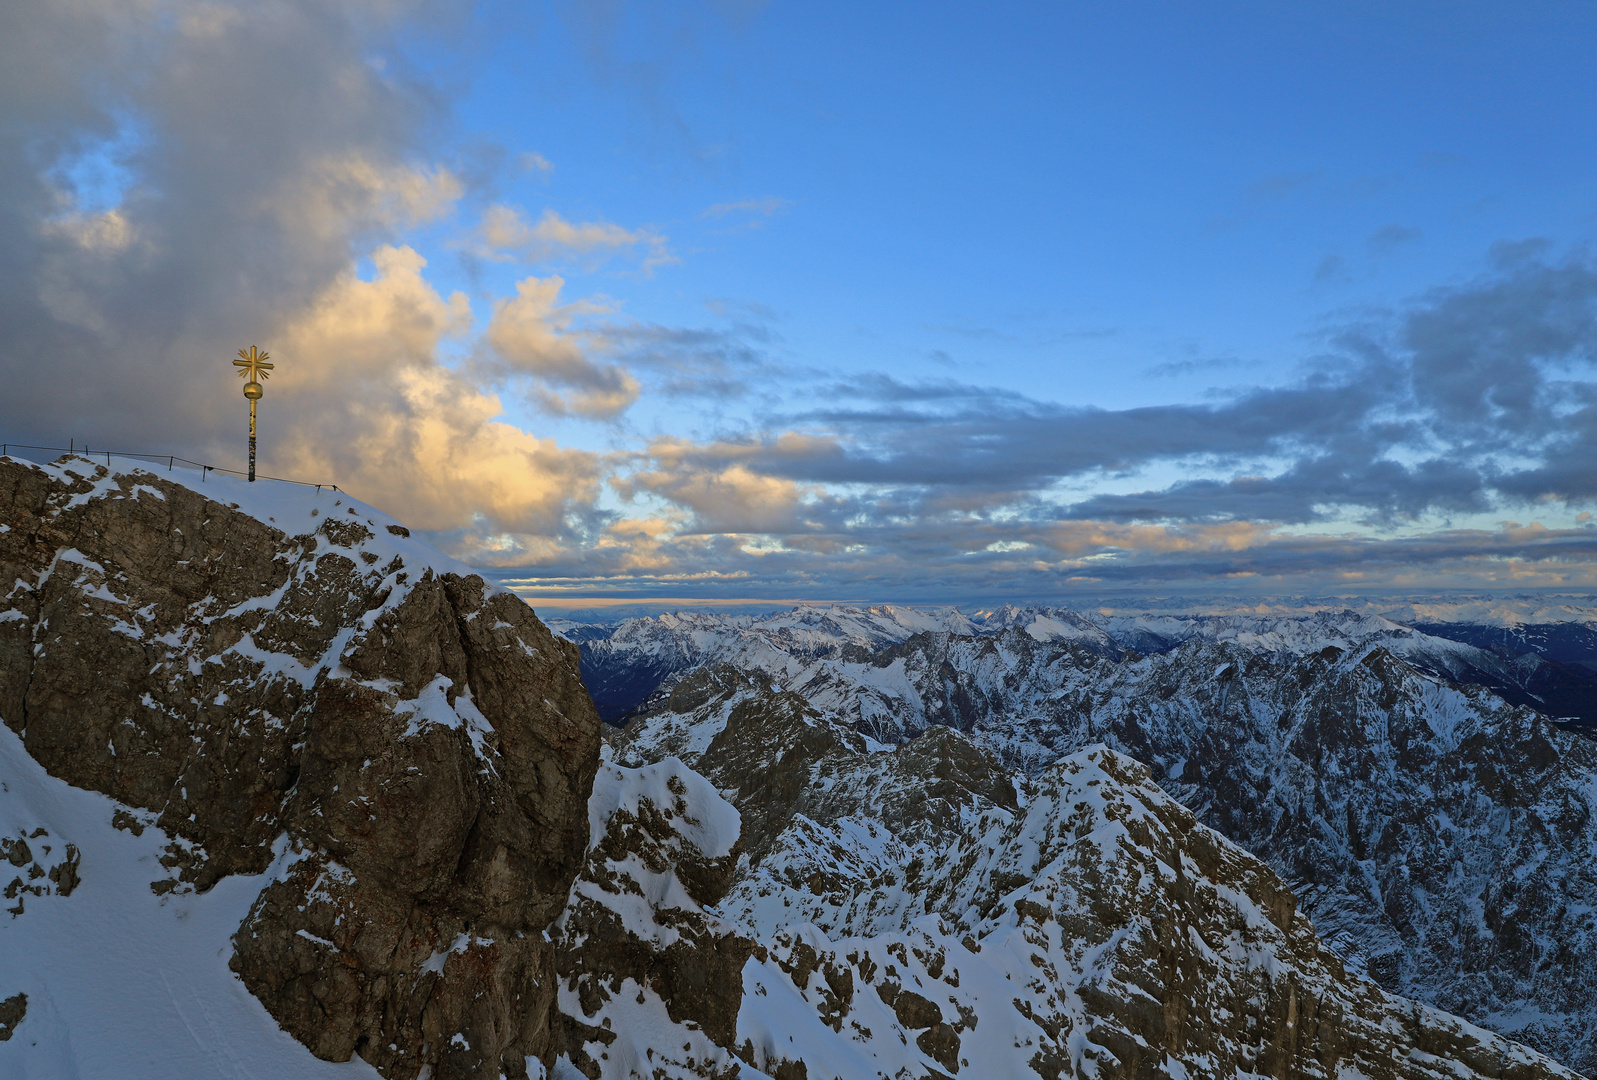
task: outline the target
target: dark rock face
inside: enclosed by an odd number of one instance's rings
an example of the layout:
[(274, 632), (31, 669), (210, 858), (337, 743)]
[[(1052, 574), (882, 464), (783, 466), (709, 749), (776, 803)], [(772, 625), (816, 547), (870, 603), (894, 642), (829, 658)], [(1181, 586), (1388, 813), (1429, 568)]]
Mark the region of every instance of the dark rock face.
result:
[(15, 1033), (18, 1026), (26, 1015), (27, 1003), (27, 995), (19, 993), (0, 1002), (0, 1041), (9, 1041)]
[(578, 676), (578, 649), (553, 637), (523, 602), (470, 576), (432, 571), (425, 550), (328, 494), (281, 529), (151, 473), (117, 474), (77, 461), (63, 474), (0, 461), (0, 581), (12, 582), (0, 623), (0, 715), (51, 774), (144, 812), (117, 814), (119, 828), (155, 823), (173, 837), (155, 892), (204, 890), (229, 873), (273, 874), (237, 935), (232, 966), (285, 1029), (329, 1061), (359, 1054), (386, 1075), (410, 1079), (426, 1064), (435, 1078), (524, 1076), (528, 1056), (553, 1061), (554, 951), (543, 930), (560, 913), (587, 848), (587, 801), (598, 760), (599, 720)]

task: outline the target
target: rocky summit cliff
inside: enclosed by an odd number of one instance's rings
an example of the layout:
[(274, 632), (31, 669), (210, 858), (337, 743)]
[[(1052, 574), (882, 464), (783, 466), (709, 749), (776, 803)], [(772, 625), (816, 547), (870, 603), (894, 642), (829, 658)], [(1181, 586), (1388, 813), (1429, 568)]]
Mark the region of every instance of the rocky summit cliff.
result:
[[(46, 467), (0, 459), (0, 873), (0, 1076), (489, 1080), (500, 1077), (794, 1080), (966, 1077), (1333, 1077), (1558, 1080), (1576, 1075), (1536, 1051), (1379, 987), (1323, 940), (1290, 887), (1271, 867), (1208, 827), (1169, 790), (1171, 736), (1109, 725), (1088, 745), (1045, 742), (1046, 755), (932, 722), (885, 743), (770, 672), (698, 660), (608, 749), (572, 643), (551, 634), (524, 603), (409, 537), (401, 524), (339, 493), (99, 465), (71, 457)], [(825, 654), (827, 626), (793, 626), (789, 639), (799, 667)], [(937, 641), (965, 640), (967, 625), (948, 613), (916, 617)], [(891, 637), (891, 612), (849, 626)], [(1306, 849), (1341, 874), (1338, 847)], [(880, 646), (908, 658), (910, 633)], [(1225, 694), (1263, 694), (1244, 678)]]
[[(598, 718), (578, 676), (576, 647), (551, 636), (525, 604), (411, 540), (403, 526), (334, 492), (190, 482), (69, 460), (54, 468), (0, 460), (0, 582), (8, 583), (0, 623), (0, 718), (49, 775), (116, 801), (107, 823), (162, 840), (144, 886), (151, 899), (206, 893), (231, 874), (256, 877), (259, 891), (231, 937), (229, 966), (282, 1029), (328, 1062), (359, 1056), (390, 1078), (525, 1076), (528, 1062), (552, 1063), (556, 1046), (554, 947), (545, 930), (562, 911), (588, 842), (587, 804), (598, 759)], [(12, 899), (9, 934), (37, 932), (38, 886), (25, 874)], [(71, 874), (95, 886), (96, 867), (84, 859)], [(62, 908), (79, 897), (53, 882)]]

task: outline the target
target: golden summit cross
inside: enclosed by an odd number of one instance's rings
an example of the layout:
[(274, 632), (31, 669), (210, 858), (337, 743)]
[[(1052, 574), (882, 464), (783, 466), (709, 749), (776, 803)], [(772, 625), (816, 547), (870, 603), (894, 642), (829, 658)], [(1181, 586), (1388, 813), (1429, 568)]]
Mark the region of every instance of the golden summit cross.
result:
[(269, 354), (252, 346), (248, 350), (239, 349), (238, 358), (231, 362), (239, 369), (240, 376), (248, 379), (242, 391), (249, 401), (250, 411), (248, 480), (253, 483), (256, 478), (256, 425), (257, 402), (264, 394), (259, 380), (267, 379), (274, 365), (268, 362)]

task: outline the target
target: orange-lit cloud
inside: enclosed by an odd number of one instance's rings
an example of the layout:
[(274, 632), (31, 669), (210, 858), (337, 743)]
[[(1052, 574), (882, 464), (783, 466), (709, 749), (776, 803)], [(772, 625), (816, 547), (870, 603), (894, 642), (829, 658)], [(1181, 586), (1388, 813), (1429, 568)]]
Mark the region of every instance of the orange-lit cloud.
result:
[(425, 261), (411, 249), (388, 247), (373, 255), (378, 274), (369, 282), (348, 273), (336, 280), (302, 317), (284, 329), (282, 353), (294, 359), (268, 387), (275, 408), (266, 421), (287, 426), (273, 437), (289, 469), (303, 476), (342, 476), (344, 486), (381, 505), (400, 506), (417, 528), (456, 531), (482, 518), (493, 530), (521, 533), (556, 533), (569, 505), (591, 502), (598, 488), (598, 467), (595, 455), (565, 450), (494, 418), (502, 414), (501, 402), (437, 360), (440, 344), (471, 329), (471, 308), (463, 293), (442, 298), (423, 276)]
[(637, 399), (641, 384), (619, 365), (595, 363), (588, 352), (605, 345), (601, 334), (573, 332), (572, 323), (580, 315), (600, 313), (607, 309), (594, 303), (561, 304), (558, 297), (565, 282), (559, 277), (529, 277), (517, 283), (517, 296), (498, 300), (486, 336), (487, 344), (510, 371), (535, 377), (540, 382), (535, 392), (537, 402), (550, 412), (608, 419), (623, 411)]

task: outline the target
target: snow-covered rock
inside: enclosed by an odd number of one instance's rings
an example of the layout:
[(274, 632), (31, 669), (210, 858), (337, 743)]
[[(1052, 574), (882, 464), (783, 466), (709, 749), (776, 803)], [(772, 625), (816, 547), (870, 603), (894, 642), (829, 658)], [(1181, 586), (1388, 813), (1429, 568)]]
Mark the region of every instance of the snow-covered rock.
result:
[(583, 647), (583, 676), (603, 716), (610, 719), (628, 713), (683, 672), (705, 665), (728, 664), (751, 669), (784, 664), (787, 658), (815, 659), (846, 655), (865, 655), (903, 642), (918, 633), (938, 632), (964, 634), (977, 633), (977, 626), (953, 608), (926, 610), (888, 605), (866, 606), (803, 606), (762, 617), (679, 612), (625, 620), (605, 633), (592, 626), (577, 636)]
[(658, 1077), (730, 1074), (741, 993), (741, 973), (754, 945), (716, 915), (712, 906), (726, 895), (741, 852), (739, 813), (703, 778), (673, 758), (637, 770), (601, 765), (590, 801), (591, 840), (586, 864), (555, 927), (565, 1063), (587, 1076)]
[(849, 663), (881, 667), (920, 638), (995, 636), (1018, 631), (1038, 643), (1066, 646), (1116, 660), (1129, 651), (1142, 655), (1166, 652), (1193, 641), (1225, 642), (1262, 654), (1306, 656), (1332, 646), (1345, 650), (1378, 644), (1422, 670), (1460, 684), (1484, 685), (1511, 703), (1528, 705), (1554, 718), (1569, 718), (1597, 730), (1597, 622), (1500, 626), (1457, 623), (1402, 624), (1373, 611), (1315, 607), (1304, 611), (1186, 612), (1075, 611), (1058, 607), (1008, 605), (967, 616), (948, 608), (927, 611), (891, 606), (864, 608), (837, 605), (808, 607), (761, 617), (680, 612), (570, 628), (583, 650), (583, 674), (607, 720), (658, 707), (675, 682), (695, 667), (722, 664), (769, 673), (787, 687), (799, 688)]

